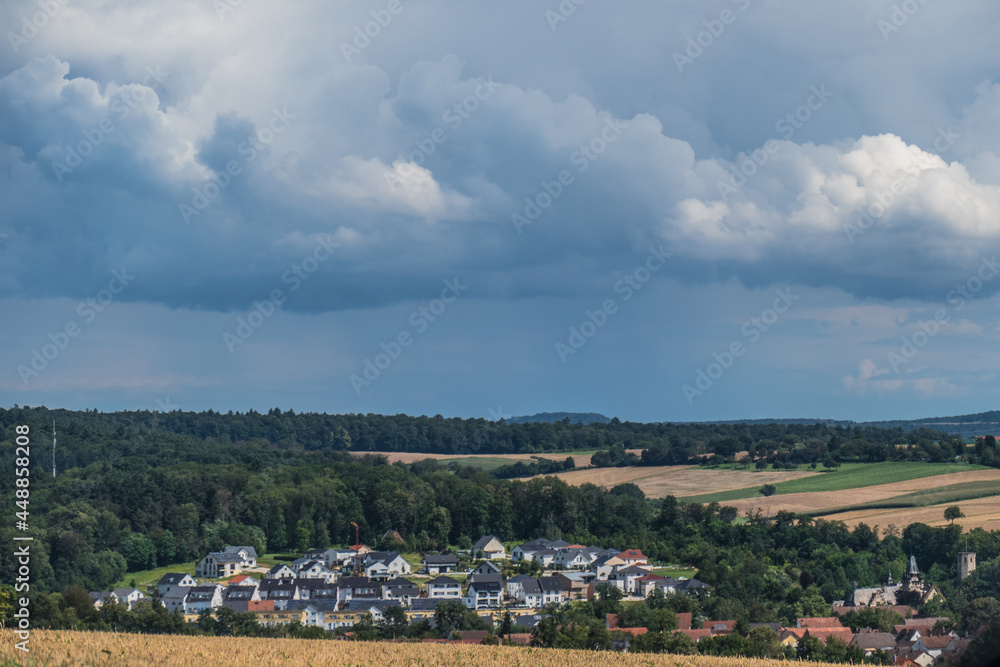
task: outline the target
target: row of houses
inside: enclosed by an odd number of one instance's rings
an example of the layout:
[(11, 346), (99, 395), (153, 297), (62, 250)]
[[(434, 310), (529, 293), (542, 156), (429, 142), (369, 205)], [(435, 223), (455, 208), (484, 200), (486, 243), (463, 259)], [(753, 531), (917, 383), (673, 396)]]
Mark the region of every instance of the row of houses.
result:
[[(796, 627), (785, 627), (778, 623), (750, 623), (750, 631), (758, 627), (769, 627), (778, 634), (781, 644), (794, 648), (807, 639), (815, 639), (825, 643), (834, 638), (859, 649), (868, 657), (880, 651), (888, 655), (895, 665), (903, 667), (928, 667), (939, 660), (953, 665), (960, 658), (970, 640), (958, 636), (954, 631), (936, 627), (940, 621), (949, 622), (947, 618), (930, 617), (906, 619), (903, 624), (895, 626), (891, 633), (863, 628), (856, 633), (843, 625), (838, 617), (797, 618)], [(735, 631), (736, 621), (704, 621), (700, 629), (692, 629), (691, 613), (678, 615), (678, 628), (674, 633), (686, 635), (696, 642), (708, 637), (731, 634)], [(619, 628), (617, 616), (609, 614), (605, 622), (609, 630), (619, 630), (635, 635), (647, 633), (646, 628)]]

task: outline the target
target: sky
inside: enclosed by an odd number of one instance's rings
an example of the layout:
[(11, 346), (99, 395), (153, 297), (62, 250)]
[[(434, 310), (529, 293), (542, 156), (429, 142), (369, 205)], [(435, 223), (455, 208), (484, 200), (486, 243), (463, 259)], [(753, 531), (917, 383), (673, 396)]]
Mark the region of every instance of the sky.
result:
[(997, 408), (1000, 328), (1000, 50), (1000, 6), (995, 1), (885, 0), (715, 0), (705, 3), (587, 0), (510, 0), (504, 3), (409, 0), (259, 2), (255, 0), (11, 0), (0, 12), (0, 405), (141, 410), (267, 410), (436, 415), (492, 419), (548, 411), (591, 411), (639, 422), (804, 417), (868, 420), (965, 414)]

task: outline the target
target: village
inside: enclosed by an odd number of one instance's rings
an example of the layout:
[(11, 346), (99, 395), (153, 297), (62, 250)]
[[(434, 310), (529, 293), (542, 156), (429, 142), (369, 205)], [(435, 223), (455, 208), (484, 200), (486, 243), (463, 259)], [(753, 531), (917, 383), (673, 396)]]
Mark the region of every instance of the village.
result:
[[(713, 594), (710, 586), (694, 578), (662, 576), (639, 549), (616, 550), (540, 538), (515, 546), (510, 552), (496, 536), (485, 535), (463, 553), (422, 555), (418, 570), (397, 551), (376, 551), (361, 543), (349, 547), (309, 550), (296, 560), (269, 568), (259, 565), (256, 550), (250, 546), (230, 546), (202, 557), (194, 574), (168, 572), (147, 593), (131, 587), (89, 594), (97, 610), (111, 600), (131, 609), (147, 598), (193, 624), (221, 609), (253, 614), (261, 627), (295, 623), (321, 629), (340, 638), (351, 639), (351, 629), (361, 622), (380, 623), (392, 607), (401, 609), (408, 624), (426, 621), (433, 627), (438, 606), (445, 602), (460, 603), (492, 626), (507, 620), (522, 631), (506, 636), (507, 641), (527, 645), (533, 637), (530, 633), (551, 611), (552, 605), (599, 598), (604, 584), (618, 590), (623, 602), (641, 602), (653, 595), (685, 594), (704, 598)], [(903, 600), (926, 602), (940, 593), (924, 580), (912, 556), (905, 578), (896, 584), (890, 576), (881, 588), (853, 588), (847, 599), (834, 602), (829, 617), (796, 618), (792, 623), (750, 623), (744, 631), (766, 626), (775, 632), (783, 646), (794, 649), (807, 640), (836, 641), (904, 667), (927, 667), (936, 661), (951, 663), (960, 658), (969, 641), (950, 628), (946, 618), (914, 616), (915, 608), (899, 602)], [(678, 626), (672, 633), (685, 635), (694, 642), (738, 632), (737, 620), (693, 618), (691, 613), (677, 613)], [(888, 633), (864, 627), (855, 632), (841, 622), (840, 615), (863, 609), (890, 609), (905, 619)], [(606, 614), (607, 630), (616, 634), (615, 648), (628, 651), (629, 639), (648, 633), (646, 627), (619, 627), (617, 614)], [(461, 631), (446, 639), (423, 639), (436, 642), (481, 643), (487, 636), (487, 631)], [(960, 577), (975, 571), (975, 553), (960, 553)]]

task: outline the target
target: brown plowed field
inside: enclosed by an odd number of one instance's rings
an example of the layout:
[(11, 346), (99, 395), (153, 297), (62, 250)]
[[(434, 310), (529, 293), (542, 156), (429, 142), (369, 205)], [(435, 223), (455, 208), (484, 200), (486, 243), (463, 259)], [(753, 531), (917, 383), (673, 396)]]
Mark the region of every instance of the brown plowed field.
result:
[(664, 466), (660, 467), (639, 467), (605, 468), (572, 471), (556, 474), (559, 478), (572, 485), (590, 483), (609, 488), (622, 483), (635, 483), (649, 498), (661, 498), (668, 495), (679, 497), (730, 490), (812, 476), (818, 473), (807, 471), (756, 472), (733, 470), (704, 469), (696, 466)]

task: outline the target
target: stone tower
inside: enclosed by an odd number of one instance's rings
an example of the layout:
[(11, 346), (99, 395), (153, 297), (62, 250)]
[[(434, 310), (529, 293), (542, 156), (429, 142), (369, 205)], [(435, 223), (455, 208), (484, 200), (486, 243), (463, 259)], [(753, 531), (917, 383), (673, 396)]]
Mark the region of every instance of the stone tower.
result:
[(959, 581), (963, 580), (976, 569), (976, 552), (958, 552), (958, 575)]

